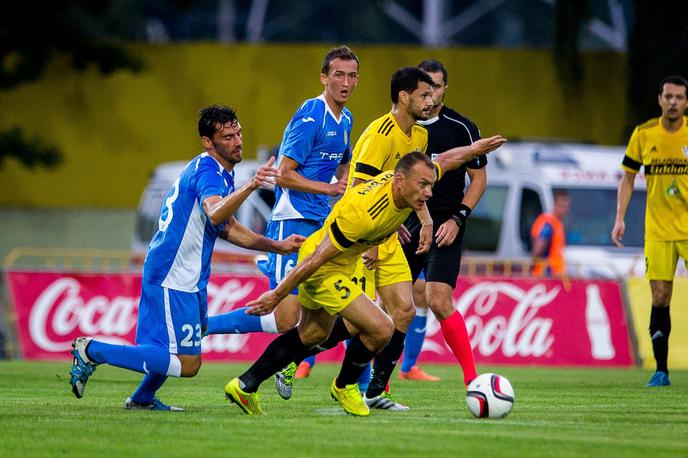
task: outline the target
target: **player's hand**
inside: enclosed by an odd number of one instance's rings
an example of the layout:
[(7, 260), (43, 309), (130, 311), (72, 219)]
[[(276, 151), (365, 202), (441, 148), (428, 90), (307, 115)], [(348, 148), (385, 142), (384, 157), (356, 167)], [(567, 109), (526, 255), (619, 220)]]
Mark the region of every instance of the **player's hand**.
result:
[(494, 136), (480, 139), (476, 141), (471, 145), (472, 157), (476, 157), (480, 155), (487, 154), (495, 150), (501, 146), (508, 140), (500, 135), (496, 135)]
[(269, 314), (276, 308), (280, 301), (280, 298), (274, 293), (273, 289), (262, 294), (259, 298), (249, 302), (245, 305), (248, 307), (247, 314), (255, 316), (260, 316)]
[(276, 242), (276, 252), (283, 255), (292, 253), (297, 252), (302, 244), (306, 239), (303, 235), (293, 234), (283, 240)]
[(622, 249), (624, 246), (622, 242), (625, 232), (625, 225), (624, 221), (617, 221), (615, 224), (613, 229), (611, 233), (611, 238), (614, 245)]
[(260, 166), (251, 180), (251, 188), (255, 190), (261, 187), (273, 188), (275, 182), (275, 177), (281, 176), (281, 171), (277, 168), (273, 167), (275, 160), (274, 156), (269, 159), (267, 163)]
[(410, 242), (411, 240), (411, 235), (410, 231), (406, 228), (404, 224), (402, 224), (397, 231), (400, 243), (403, 245)]
[(433, 236), (432, 232), (433, 228), (433, 224), (425, 224), (421, 226), (419, 239), (419, 243), (418, 248), (415, 254), (419, 255), (424, 254), (428, 252), (432, 244), (432, 240)]
[(452, 219), (449, 219), (440, 226), (435, 234), (437, 246), (440, 247), (449, 246), (455, 241), (457, 236), (460, 232), (461, 227)]
[(345, 180), (338, 180), (337, 182), (329, 184), (329, 190), (328, 194), (331, 196), (336, 197), (341, 195), (346, 191), (347, 185), (347, 181)]
[(362, 258), (364, 266), (368, 269), (371, 270), (375, 268), (378, 260), (378, 246), (375, 246), (366, 251), (362, 254)]

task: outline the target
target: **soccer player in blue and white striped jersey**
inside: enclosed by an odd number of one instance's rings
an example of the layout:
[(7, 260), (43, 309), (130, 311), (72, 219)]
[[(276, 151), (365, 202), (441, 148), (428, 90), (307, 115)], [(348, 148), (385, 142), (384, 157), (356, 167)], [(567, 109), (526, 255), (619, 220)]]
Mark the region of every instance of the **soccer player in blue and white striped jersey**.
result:
[(260, 167), (254, 177), (237, 191), (234, 185), (234, 166), (242, 160), (242, 138), (241, 127), (234, 110), (223, 106), (210, 106), (200, 112), (198, 129), (205, 151), (188, 163), (169, 191), (162, 205), (158, 229), (151, 242), (144, 262), (136, 341), (136, 346), (110, 344), (86, 337), (78, 337), (73, 343), (73, 362), (70, 382), (77, 399), (82, 397), (86, 382), (98, 364), (105, 363), (146, 374), (140, 386), (125, 403), (126, 409), (167, 410), (182, 410), (164, 404), (154, 396), (168, 376), (194, 377), (201, 367), (201, 339), (207, 324), (207, 290), (213, 246), (218, 237), (247, 248), (284, 253), (295, 252), (305, 238), (297, 235), (278, 241), (271, 240), (242, 226), (233, 216), (243, 201), (259, 187), (271, 185), (281, 172), (272, 166), (273, 160)]

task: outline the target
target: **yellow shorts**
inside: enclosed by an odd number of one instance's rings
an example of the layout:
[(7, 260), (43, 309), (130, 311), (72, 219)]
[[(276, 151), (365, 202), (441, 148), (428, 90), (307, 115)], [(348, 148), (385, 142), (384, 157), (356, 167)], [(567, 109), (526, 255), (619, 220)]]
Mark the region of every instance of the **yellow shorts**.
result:
[[(320, 268), (308, 279), (299, 286), (299, 302), (305, 307), (312, 310), (325, 309), (329, 314), (334, 315), (340, 312), (362, 293), (375, 300), (375, 278), (374, 271), (366, 269), (358, 257), (359, 261), (352, 261), (350, 265), (339, 265), (327, 263)], [(315, 250), (319, 242), (319, 237), (310, 236), (300, 248), (298, 262), (300, 262)]]
[(378, 251), (378, 262), (375, 271), (375, 286), (376, 288), (402, 282), (411, 282), (412, 280), (410, 269), (406, 258), (397, 236), (395, 236), (389, 240), (380, 245)]
[(688, 267), (688, 241), (645, 241), (645, 254), (646, 276), (648, 280), (654, 280), (673, 281), (679, 257), (683, 258), (685, 266)]

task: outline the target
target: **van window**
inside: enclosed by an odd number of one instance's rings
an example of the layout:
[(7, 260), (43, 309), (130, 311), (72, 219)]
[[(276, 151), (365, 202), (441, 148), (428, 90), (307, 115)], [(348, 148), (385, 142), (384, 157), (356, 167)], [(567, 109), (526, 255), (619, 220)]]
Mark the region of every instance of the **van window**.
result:
[(531, 232), (531, 228), (536, 218), (542, 213), (543, 207), (539, 195), (535, 190), (525, 187), (524, 187), (522, 191), (520, 208), (519, 223), (519, 234), (525, 251), (530, 252), (532, 248)]
[[(617, 189), (574, 189), (568, 188), (564, 190), (571, 196), (571, 209), (565, 221), (565, 229), (568, 246), (575, 246), (580, 245), (610, 247), (612, 243), (610, 234), (614, 224), (616, 209)], [(626, 228), (623, 242), (626, 247), (642, 247), (644, 238), (645, 204), (646, 190), (636, 189), (633, 193), (625, 216)]]
[(494, 252), (497, 250), (505, 209), (507, 190), (507, 186), (495, 186), (489, 185), (486, 190), (485, 193), (471, 214), (467, 227), (464, 242), (467, 249), (472, 251), (487, 252)]

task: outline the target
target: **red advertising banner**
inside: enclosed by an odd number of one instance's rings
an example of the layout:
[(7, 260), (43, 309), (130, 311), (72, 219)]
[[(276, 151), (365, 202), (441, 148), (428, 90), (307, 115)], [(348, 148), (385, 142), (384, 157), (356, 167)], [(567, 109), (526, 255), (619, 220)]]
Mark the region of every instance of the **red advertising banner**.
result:
[[(613, 281), (599, 280), (572, 280), (567, 287), (560, 281), (478, 277), (460, 281), (454, 296), (455, 306), (464, 315), (477, 363), (615, 366), (629, 366), (633, 364), (628, 325), (619, 285)], [(29, 272), (7, 272), (10, 296), (17, 319), (17, 332), (22, 357), (29, 359), (59, 359), (68, 357), (71, 341), (78, 336), (86, 335), (116, 343), (132, 343), (135, 337), (137, 312), (141, 281), (141, 274), (84, 274)], [(261, 276), (214, 274), (208, 286), (208, 311), (211, 316), (239, 307), (267, 290), (267, 281)], [(203, 355), (206, 360), (254, 361), (273, 338), (272, 334), (256, 333), (244, 335), (213, 335), (203, 339)], [(426, 339), (421, 357), (423, 361), (455, 363), (455, 358), (445, 343), (438, 322), (429, 314)], [(339, 347), (320, 356), (321, 361), (341, 360), (343, 348)]]

